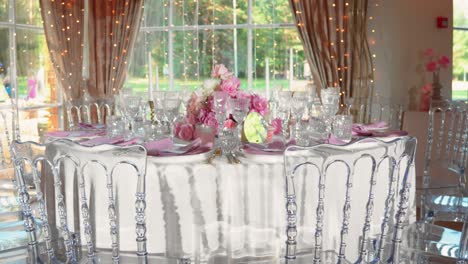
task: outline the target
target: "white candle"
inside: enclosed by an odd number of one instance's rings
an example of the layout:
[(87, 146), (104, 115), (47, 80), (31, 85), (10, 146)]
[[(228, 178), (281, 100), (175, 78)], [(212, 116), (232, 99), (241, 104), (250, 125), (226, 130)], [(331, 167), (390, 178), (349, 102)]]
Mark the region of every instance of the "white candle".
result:
[(265, 63), (265, 78), (266, 92), (266, 96), (267, 102), (270, 98), (270, 87), (269, 70), (269, 58), (266, 58)]
[(294, 49), (290, 48), (290, 53), (289, 68), (289, 87), (292, 92), (293, 89), (293, 78), (294, 74), (293, 55), (293, 50)]
[(155, 70), (156, 78), (156, 91), (159, 91), (160, 90), (159, 83), (159, 74), (158, 65), (156, 62), (156, 72)]
[(151, 52), (148, 52), (148, 99), (149, 101), (153, 101), (153, 91), (152, 74), (152, 63)]

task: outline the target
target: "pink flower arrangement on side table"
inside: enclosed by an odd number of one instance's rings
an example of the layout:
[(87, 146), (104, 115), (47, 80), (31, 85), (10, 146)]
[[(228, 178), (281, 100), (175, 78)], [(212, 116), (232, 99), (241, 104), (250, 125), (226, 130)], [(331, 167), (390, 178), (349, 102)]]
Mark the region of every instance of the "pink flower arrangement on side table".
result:
[[(229, 97), (234, 98), (245, 97), (250, 99), (249, 112), (253, 111), (265, 116), (269, 114), (268, 103), (266, 99), (256, 94), (250, 94), (240, 90), (240, 80), (222, 64), (214, 66), (210, 79), (204, 81), (201, 89), (193, 92), (187, 104), (187, 113), (183, 121), (175, 124), (175, 136), (183, 140), (194, 140), (195, 130), (196, 125), (204, 125), (212, 128), (215, 134), (217, 134), (219, 129), (214, 109), (213, 98), (213, 93), (216, 91), (223, 91), (227, 93)], [(225, 123), (225, 127), (232, 128), (236, 125), (235, 121), (230, 118)]]
[(428, 60), (425, 66), (425, 70), (430, 73), (432, 73), (433, 79), (433, 83), (424, 85), (421, 89), (420, 102), (420, 111), (429, 111), (431, 98), (440, 100), (442, 98), (440, 94), (440, 90), (442, 87), (439, 81), (439, 75), (441, 69), (445, 69), (449, 66), (450, 62), (450, 58), (444, 55), (440, 56), (436, 56), (432, 48), (429, 48), (424, 51), (424, 57)]

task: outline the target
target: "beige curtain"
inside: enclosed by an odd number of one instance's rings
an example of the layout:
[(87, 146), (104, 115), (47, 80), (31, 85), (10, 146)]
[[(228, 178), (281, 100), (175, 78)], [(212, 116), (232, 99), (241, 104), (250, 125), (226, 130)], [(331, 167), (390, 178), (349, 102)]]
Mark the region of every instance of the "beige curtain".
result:
[(58, 1), (40, 0), (41, 12), (44, 24), (44, 29), (52, 63), (56, 74), (57, 80), (63, 91), (66, 100), (72, 101), (76, 99), (81, 98), (83, 81), (82, 73), (83, 59), (84, 15), (84, 0), (64, 0)]
[(366, 97), (372, 94), (373, 68), (367, 38), (367, 10), (368, 0), (336, 0), (332, 1), (324, 0), (289, 0), (308, 61), (314, 75), (315, 81), (320, 88), (332, 86), (340, 86), (342, 94), (342, 98), (347, 97)]
[(143, 0), (91, 0), (89, 3), (89, 56), (89, 72), (88, 91), (93, 98), (107, 98), (119, 91), (123, 85), (126, 77), (129, 55), (139, 30), (142, 13)]

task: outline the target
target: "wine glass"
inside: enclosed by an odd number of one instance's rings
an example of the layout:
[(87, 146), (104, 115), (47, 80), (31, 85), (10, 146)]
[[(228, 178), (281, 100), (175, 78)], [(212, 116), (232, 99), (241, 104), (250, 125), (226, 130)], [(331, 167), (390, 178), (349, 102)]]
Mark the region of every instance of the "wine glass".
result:
[(153, 91), (154, 114), (156, 119), (160, 125), (166, 122), (164, 112), (164, 103), (166, 92), (164, 91)]
[(291, 108), (292, 96), (292, 91), (279, 91), (278, 94), (278, 116), (282, 121), (282, 133), (285, 138), (288, 138), (288, 134), (289, 118)]
[(226, 104), (228, 95), (226, 92), (222, 91), (215, 91), (213, 95), (213, 101), (215, 113), (219, 128), (222, 129), (224, 128), (224, 122), (226, 118)]
[(130, 127), (132, 128), (131, 132), (129, 136), (131, 137), (135, 136), (134, 130), (135, 128), (135, 122), (136, 122), (141, 110), (142, 98), (138, 96), (126, 96), (124, 99), (125, 105), (124, 103), (125, 114), (127, 118), (130, 122)]
[(176, 119), (178, 116), (180, 104), (180, 99), (178, 98), (168, 98), (170, 99), (165, 99), (164, 103), (164, 107), (166, 120), (168, 120), (169, 124), (171, 138), (173, 141), (175, 136), (174, 132), (175, 124)]
[(295, 138), (299, 138), (300, 136), (299, 134), (301, 130), (300, 127), (301, 127), (301, 123), (302, 117), (307, 107), (309, 99), (308, 97), (308, 93), (306, 92), (295, 92), (292, 94), (292, 98), (291, 111), (294, 118), (295, 123), (294, 136)]
[(227, 105), (229, 112), (233, 117), (237, 123), (238, 134), (239, 144), (242, 135), (243, 123), (246, 116), (249, 110), (250, 103), (250, 99), (248, 98), (228, 98)]
[(329, 88), (321, 90), (322, 109), (327, 126), (327, 134), (331, 134), (331, 127), (333, 116), (335, 116), (339, 109), (339, 98), (340, 100), (339, 92), (339, 88), (337, 87), (327, 87)]

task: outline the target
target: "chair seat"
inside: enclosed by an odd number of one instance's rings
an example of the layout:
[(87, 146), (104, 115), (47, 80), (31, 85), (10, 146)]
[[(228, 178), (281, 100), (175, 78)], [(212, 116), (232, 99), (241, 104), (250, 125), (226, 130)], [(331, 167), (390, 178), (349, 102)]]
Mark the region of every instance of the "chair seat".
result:
[(431, 188), (424, 190), (419, 190), (420, 194), (419, 196), (425, 194), (425, 199), (424, 203), (429, 209), (425, 217), (436, 217), (436, 220), (441, 221), (446, 221), (463, 222), (463, 214), (468, 213), (468, 196), (462, 194), (461, 190), (457, 187), (447, 187), (445, 188)]
[[(184, 262), (180, 260), (182, 259), (168, 258), (163, 256), (155, 255), (148, 255), (147, 257), (148, 263), (161, 264), (189, 264), (194, 262)], [(99, 263), (106, 264), (113, 264), (112, 258), (112, 254), (111, 250), (101, 249), (97, 249), (95, 260)], [(138, 263), (136, 253), (132, 252), (124, 253), (120, 251), (120, 263)], [(83, 250), (81, 256), (81, 258), (79, 262), (81, 264), (91, 263), (87, 257), (87, 251)]]
[(420, 259), (423, 257), (430, 259), (436, 259), (442, 261), (433, 263), (450, 263), (450, 262), (458, 259), (460, 247), (459, 248), (462, 232), (447, 228), (423, 222), (417, 222), (407, 227), (404, 232), (402, 248), (405, 249), (406, 256), (408, 256), (409, 252), (413, 252), (413, 258), (417, 255)]

